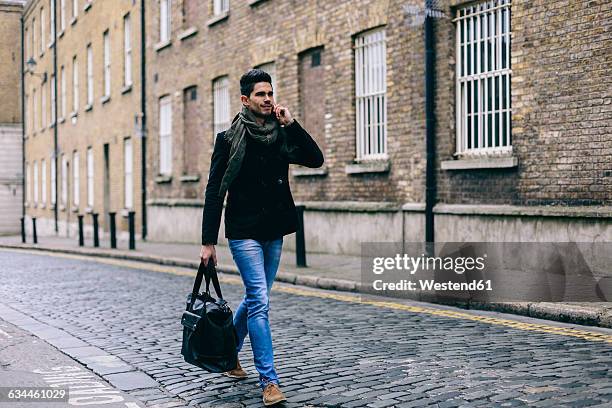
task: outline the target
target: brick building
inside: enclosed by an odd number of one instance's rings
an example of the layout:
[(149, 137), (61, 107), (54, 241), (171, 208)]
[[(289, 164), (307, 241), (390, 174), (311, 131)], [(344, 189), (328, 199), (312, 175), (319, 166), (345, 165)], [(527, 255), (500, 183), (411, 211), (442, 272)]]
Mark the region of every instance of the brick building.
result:
[(129, 211), (136, 211), (137, 231), (141, 230), (141, 151), (140, 124), (142, 120), (140, 61), (141, 38), (140, 7), (136, 3), (117, 0), (96, 1), (72, 0), (31, 0), (26, 5), (23, 18), (26, 68), (25, 81), (25, 131), (26, 204), (28, 217), (36, 217), (40, 234), (76, 235), (77, 215), (84, 215), (86, 235), (91, 235), (93, 215), (98, 213), (102, 236), (109, 227), (108, 212), (117, 212), (117, 228), (124, 236), (128, 226), (126, 216)]
[[(198, 242), (202, 200), (215, 132), (226, 127), (240, 107), (238, 79), (250, 67), (262, 66), (273, 74), (277, 102), (286, 104), (320, 144), (327, 160), (323, 169), (293, 169), (292, 185), (295, 198), (307, 205), (305, 219), (308, 250), (359, 254), (361, 241), (423, 241), (425, 236), (426, 151), (424, 1), (365, 0), (334, 2), (262, 0), (256, 1), (206, 1), (207, 7), (197, 7), (195, 1), (154, 1), (147, 13), (147, 73), (151, 86), (148, 96), (151, 142), (148, 192), (151, 238)], [(434, 1), (435, 99), (435, 185), (434, 228), (436, 241), (611, 240), (612, 168), (610, 28), (612, 7), (609, 2), (587, 1), (455, 1)]]
[(24, 1), (10, 1), (2, 0), (0, 4), (0, 99), (2, 106), (0, 114), (0, 235), (18, 233), (20, 226), (19, 219), (22, 214), (23, 179), (22, 160), (21, 89), (20, 73), (21, 49), (20, 22)]

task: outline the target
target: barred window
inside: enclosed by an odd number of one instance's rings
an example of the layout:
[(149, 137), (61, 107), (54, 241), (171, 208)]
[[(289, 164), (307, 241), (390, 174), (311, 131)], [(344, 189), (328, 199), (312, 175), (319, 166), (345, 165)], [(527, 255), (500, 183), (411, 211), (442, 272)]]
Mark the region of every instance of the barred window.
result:
[(170, 96), (165, 96), (160, 99), (159, 104), (159, 117), (160, 122), (159, 126), (160, 138), (160, 175), (170, 175), (172, 171), (172, 110)]
[(160, 0), (160, 42), (165, 42), (170, 40), (171, 34), (171, 0)]
[(56, 98), (55, 79), (55, 75), (51, 74), (51, 79), (49, 83), (50, 89), (50, 106), (51, 110), (50, 114), (51, 114), (50, 120), (52, 124), (55, 124), (56, 120)]
[(65, 154), (62, 154), (61, 161), (61, 199), (61, 203), (63, 206), (67, 206), (68, 194), (68, 161)]
[(47, 201), (47, 175), (46, 160), (42, 158), (41, 163), (41, 201), (43, 205), (46, 205)]
[(355, 75), (356, 97), (356, 160), (387, 158), (386, 117), (386, 55), (385, 32), (382, 28), (374, 31), (370, 31), (355, 38)]
[(37, 161), (34, 161), (33, 166), (33, 199), (35, 204), (39, 203), (38, 202), (39, 185), (38, 170), (38, 165)]
[(51, 204), (54, 205), (56, 204), (56, 158), (53, 156), (51, 156), (50, 161), (50, 168), (51, 166), (50, 173), (51, 175), (50, 180)]
[(78, 65), (77, 56), (73, 57), (73, 66), (72, 64), (73, 70), (73, 112), (77, 112), (78, 111), (79, 103), (79, 82)]
[(132, 57), (131, 34), (131, 23), (130, 14), (124, 15), (124, 85), (128, 86), (132, 84)]
[(279, 99), (279, 93), (278, 91), (276, 77), (277, 77), (276, 72), (276, 67), (274, 62), (267, 62), (269, 63), (262, 64), (256, 67), (254, 67), (262, 70), (270, 75), (272, 82), (271, 84), (273, 89), (275, 101)]
[(87, 73), (87, 105), (93, 105), (94, 93), (93, 65), (93, 53), (91, 43), (87, 47), (87, 69), (86, 67)]
[(79, 158), (79, 154), (76, 150), (73, 154), (73, 203), (77, 208), (80, 203), (80, 177)]
[(511, 86), (510, 41), (511, 36), (510, 21), (510, 0), (491, 0), (459, 9), (456, 20), (456, 75), (457, 79), (456, 90), (456, 119), (457, 123), (456, 154), (463, 156), (472, 156), (511, 153), (511, 109), (510, 92)]
[(229, 11), (229, 0), (213, 0), (213, 14), (216, 16), (225, 13)]
[(93, 150), (90, 146), (87, 150), (87, 154), (86, 158), (87, 162), (86, 167), (87, 165), (87, 206), (91, 208), (94, 206), (94, 161)]
[(31, 204), (31, 191), (32, 185), (31, 178), (30, 165), (26, 163), (26, 201)]
[(230, 125), (230, 118), (229, 81), (227, 76), (216, 79), (213, 83), (214, 132), (214, 136), (223, 131), (228, 129)]
[(104, 74), (104, 96), (106, 97), (110, 96), (111, 90), (111, 54), (110, 43), (109, 32), (108, 30), (103, 33), (103, 52)]
[(124, 206), (129, 209), (133, 208), (133, 161), (132, 140), (128, 138), (124, 140)]

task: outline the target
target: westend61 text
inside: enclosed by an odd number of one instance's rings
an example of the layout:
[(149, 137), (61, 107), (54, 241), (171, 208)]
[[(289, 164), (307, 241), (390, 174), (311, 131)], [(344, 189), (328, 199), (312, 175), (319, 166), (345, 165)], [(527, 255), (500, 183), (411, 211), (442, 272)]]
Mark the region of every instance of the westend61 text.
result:
[(458, 274), (462, 274), (467, 271), (477, 270), (482, 271), (485, 267), (485, 263), (486, 253), (481, 257), (428, 257), (423, 254), (418, 257), (409, 256), (408, 254), (396, 254), (395, 257), (377, 257), (373, 259), (372, 270), (374, 274), (382, 274), (386, 270), (403, 270), (415, 275), (417, 270), (438, 270), (453, 271)]
[(475, 280), (468, 282), (454, 282), (450, 281), (444, 282), (437, 282), (433, 280), (418, 280), (418, 286), (416, 281), (402, 280), (395, 282), (384, 282), (381, 280), (375, 280), (373, 283), (373, 288), (378, 291), (414, 291), (418, 289), (428, 291), (434, 290), (437, 291), (491, 291), (492, 289), (491, 280)]

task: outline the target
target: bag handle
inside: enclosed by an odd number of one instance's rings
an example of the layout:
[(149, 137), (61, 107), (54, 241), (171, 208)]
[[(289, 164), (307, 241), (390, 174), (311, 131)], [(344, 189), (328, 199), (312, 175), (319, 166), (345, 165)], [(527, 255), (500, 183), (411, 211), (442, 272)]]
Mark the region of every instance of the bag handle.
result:
[(223, 298), (214, 262), (211, 258), (208, 261), (208, 266), (201, 261), (199, 265), (198, 270), (192, 291), (190, 303), (188, 310), (192, 310), (195, 301), (200, 289), (203, 277), (205, 277), (206, 287), (206, 293), (210, 294), (209, 286), (211, 280), (212, 280), (215, 291), (219, 299), (223, 301)]

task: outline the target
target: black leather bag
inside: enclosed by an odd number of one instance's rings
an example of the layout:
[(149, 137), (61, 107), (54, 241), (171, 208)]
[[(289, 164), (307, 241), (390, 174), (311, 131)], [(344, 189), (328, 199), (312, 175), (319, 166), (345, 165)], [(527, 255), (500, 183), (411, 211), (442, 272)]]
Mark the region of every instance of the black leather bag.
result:
[[(209, 260), (208, 267), (201, 263), (200, 264), (192, 292), (187, 297), (187, 307), (182, 316), (181, 323), (183, 327), (183, 336), (181, 353), (184, 357), (185, 361), (211, 372), (218, 373), (229, 371), (237, 367), (237, 337), (233, 322), (233, 314), (227, 302), (223, 299), (216, 270), (213, 261)], [(213, 285), (218, 299), (213, 298), (210, 294), (209, 286), (212, 279)], [(206, 291), (198, 294), (204, 275), (206, 279)]]

